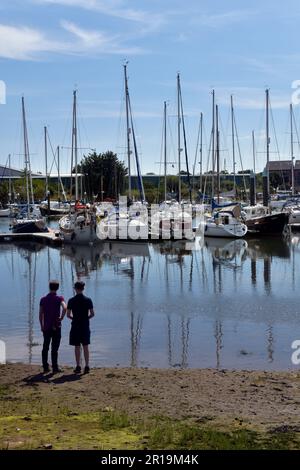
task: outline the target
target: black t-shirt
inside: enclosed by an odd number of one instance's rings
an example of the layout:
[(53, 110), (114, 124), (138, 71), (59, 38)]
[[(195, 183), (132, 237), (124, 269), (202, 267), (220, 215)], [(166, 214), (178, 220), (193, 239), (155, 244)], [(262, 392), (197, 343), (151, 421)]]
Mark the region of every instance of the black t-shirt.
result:
[(75, 326), (85, 326), (89, 324), (89, 319), (88, 317), (90, 309), (93, 309), (93, 303), (91, 299), (82, 294), (77, 294), (68, 301), (67, 308), (72, 311), (73, 316), (72, 325)]

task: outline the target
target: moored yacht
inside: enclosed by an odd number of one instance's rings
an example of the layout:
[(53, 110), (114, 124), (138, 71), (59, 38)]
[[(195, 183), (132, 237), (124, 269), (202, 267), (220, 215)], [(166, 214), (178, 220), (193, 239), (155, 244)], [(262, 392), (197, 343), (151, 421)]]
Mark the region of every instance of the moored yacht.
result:
[(253, 206), (248, 206), (244, 207), (242, 215), (246, 225), (249, 233), (258, 233), (264, 235), (281, 234), (289, 220), (289, 214), (285, 212), (278, 212), (270, 213), (268, 208), (260, 204)]
[(237, 218), (234, 211), (235, 207), (231, 210), (228, 209), (221, 211), (215, 213), (212, 217), (205, 220), (201, 222), (200, 227), (203, 231), (204, 236), (208, 237), (225, 238), (240, 238), (245, 236), (247, 232), (247, 226)]

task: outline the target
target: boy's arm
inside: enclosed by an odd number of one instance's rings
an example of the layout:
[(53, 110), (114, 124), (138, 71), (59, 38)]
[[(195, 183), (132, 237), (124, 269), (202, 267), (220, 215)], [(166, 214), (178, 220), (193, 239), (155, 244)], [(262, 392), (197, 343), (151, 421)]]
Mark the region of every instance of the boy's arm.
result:
[(95, 316), (95, 313), (93, 308), (92, 308), (90, 309), (89, 310), (89, 319), (90, 319)]
[(43, 308), (40, 304), (39, 313), (39, 322), (40, 320), (41, 331), (45, 330), (44, 329), (44, 313)]
[(62, 310), (61, 313), (60, 320), (62, 321), (65, 315), (67, 310), (67, 306), (64, 300), (63, 302), (62, 300), (61, 305)]

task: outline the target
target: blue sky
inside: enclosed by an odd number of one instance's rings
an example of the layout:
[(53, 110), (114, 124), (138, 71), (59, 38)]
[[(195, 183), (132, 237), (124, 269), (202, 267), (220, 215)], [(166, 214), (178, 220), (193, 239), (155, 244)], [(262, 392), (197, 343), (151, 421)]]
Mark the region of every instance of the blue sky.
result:
[[(124, 127), (123, 62), (128, 59), (129, 84), (143, 172), (159, 172), (160, 165), (163, 101), (168, 100), (169, 126), (169, 160), (176, 160), (176, 73), (180, 71), (188, 139), (188, 149), (191, 166), (194, 160), (200, 111), (204, 113), (205, 130), (209, 137), (211, 122), (211, 89), (215, 88), (221, 116), (222, 167), (225, 159), (228, 171), (232, 169), (229, 111), (230, 94), (234, 95), (236, 117), (244, 169), (252, 166), (251, 145), (251, 130), (255, 130), (257, 137), (257, 168), (261, 170), (265, 162), (264, 147), (264, 89), (269, 87), (277, 137), (281, 159), (289, 158), (288, 109), (292, 93), (292, 81), (300, 79), (299, 27), (300, 5), (296, 0), (287, 0), (283, 3), (277, 0), (251, 1), (215, 0), (66, 0), (0, 0), (0, 80), (5, 81), (7, 88), (7, 103), (0, 106), (0, 162), (5, 163), (8, 153), (12, 154), (13, 167), (22, 167), (21, 114), (21, 95), (25, 96), (33, 170), (43, 170), (43, 126), (47, 124), (53, 146), (70, 146), (72, 93), (75, 86), (78, 90), (80, 137), (80, 146), (95, 148), (99, 151), (114, 150), (123, 158), (125, 145)], [(62, 152), (63, 170), (67, 171), (70, 164), (70, 151), (65, 148)], [(275, 136), (272, 131), (271, 147), (273, 159), (278, 159)], [(299, 104), (294, 110), (299, 123)], [(296, 157), (300, 158), (297, 145)]]

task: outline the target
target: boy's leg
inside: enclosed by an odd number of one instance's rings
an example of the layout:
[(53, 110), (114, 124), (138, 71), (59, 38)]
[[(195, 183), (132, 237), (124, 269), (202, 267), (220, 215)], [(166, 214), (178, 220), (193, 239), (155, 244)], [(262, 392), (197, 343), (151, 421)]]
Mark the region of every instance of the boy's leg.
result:
[(42, 362), (44, 370), (48, 370), (49, 366), (48, 361), (48, 354), (51, 338), (51, 331), (44, 331), (43, 333), (44, 339), (42, 353)]
[(89, 367), (89, 345), (83, 345), (84, 356), (85, 362), (85, 366), (88, 367)]
[(79, 345), (80, 346), (75, 346), (75, 352), (76, 366), (79, 367), (80, 367), (81, 361), (81, 346)]
[(52, 332), (52, 343), (51, 352), (52, 366), (53, 370), (57, 370), (58, 368), (58, 350), (60, 345), (61, 339), (61, 329), (59, 328)]

